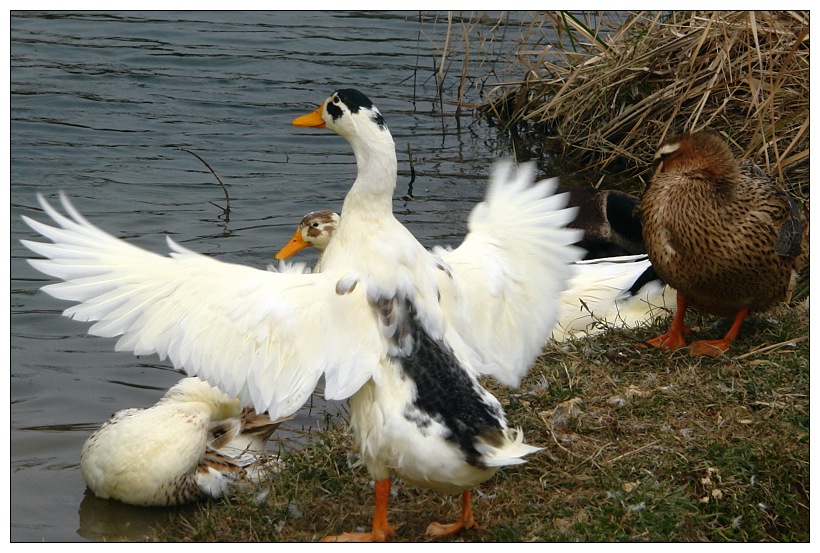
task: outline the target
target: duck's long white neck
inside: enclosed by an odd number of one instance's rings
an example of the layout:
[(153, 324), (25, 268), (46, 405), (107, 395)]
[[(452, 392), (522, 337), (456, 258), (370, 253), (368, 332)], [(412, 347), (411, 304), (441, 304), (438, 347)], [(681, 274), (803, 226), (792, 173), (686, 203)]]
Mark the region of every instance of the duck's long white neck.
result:
[(397, 161), (394, 142), (390, 133), (386, 126), (381, 127), (371, 123), (359, 125), (357, 135), (348, 138), (356, 157), (358, 172), (357, 178), (347, 195), (342, 209), (342, 222), (347, 216), (381, 217), (392, 213), (392, 199), (397, 177)]

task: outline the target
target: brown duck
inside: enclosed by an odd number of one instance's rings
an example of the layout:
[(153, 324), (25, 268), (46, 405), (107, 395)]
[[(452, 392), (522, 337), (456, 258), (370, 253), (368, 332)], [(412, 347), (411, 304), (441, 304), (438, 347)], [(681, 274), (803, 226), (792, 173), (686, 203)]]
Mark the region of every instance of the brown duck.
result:
[(727, 350), (738, 334), (743, 321), (749, 312), (761, 311), (790, 298), (799, 270), (806, 264), (808, 255), (808, 232), (806, 220), (801, 216), (793, 199), (751, 163), (739, 164), (724, 141), (712, 131), (682, 135), (662, 144), (655, 156), (652, 180), (641, 201), (642, 234), (651, 263), (660, 277), (677, 291), (677, 311), (668, 332), (649, 341), (649, 345), (669, 349), (685, 348), (684, 317), (687, 305), (705, 313), (735, 317), (732, 326), (722, 339), (694, 341), (690, 349), (692, 354), (716, 356)]

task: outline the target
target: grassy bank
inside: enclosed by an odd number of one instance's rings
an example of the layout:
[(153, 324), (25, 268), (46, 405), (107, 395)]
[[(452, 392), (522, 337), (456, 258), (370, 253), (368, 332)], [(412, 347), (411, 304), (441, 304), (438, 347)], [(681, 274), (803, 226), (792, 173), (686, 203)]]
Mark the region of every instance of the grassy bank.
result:
[[(617, 331), (563, 345), (549, 345), (518, 391), (486, 383), (506, 408), (511, 423), (524, 428), (529, 443), (545, 448), (523, 466), (504, 469), (474, 493), (474, 508), (482, 529), (460, 533), (453, 541), (805, 541), (809, 539), (809, 377), (808, 313), (804, 305), (752, 318), (729, 354), (716, 360), (636, 347), (636, 343), (660, 333), (660, 327), (624, 332)], [(193, 515), (184, 515), (149, 539), (179, 541), (316, 541), (327, 534), (369, 528), (373, 507), (372, 484), (364, 467), (356, 466), (356, 449), (341, 420), (326, 431), (313, 432), (303, 450), (285, 452), (286, 470), (261, 487), (268, 495), (260, 502), (258, 493), (231, 501), (200, 505)], [(390, 506), (390, 518), (397, 531), (395, 541), (430, 541), (423, 533), (430, 520), (453, 520), (459, 509), (458, 500), (398, 482)], [(696, 336), (709, 337), (724, 331), (713, 327), (717, 320), (689, 318)]]
[[(549, 344), (519, 389), (513, 390), (485, 382), (505, 407), (511, 425), (523, 427), (529, 443), (544, 448), (524, 466), (507, 468), (475, 491), (473, 506), (481, 529), (460, 533), (453, 541), (581, 541), (788, 542), (809, 540), (809, 350), (808, 281), (807, 277), (792, 303), (749, 318), (731, 351), (717, 359), (688, 357), (688, 353), (639, 348), (635, 345), (666, 330), (665, 325), (625, 332), (615, 331), (561, 345)], [(722, 12), (706, 14), (634, 14), (606, 33), (587, 20), (561, 13), (531, 15), (514, 40), (504, 21), (460, 20), (438, 59), (442, 101), (447, 90), (457, 91), (448, 101), (466, 107), (464, 90), (471, 82), (481, 85), (482, 111), (508, 130), (527, 125), (578, 171), (620, 175), (640, 190), (658, 143), (670, 133), (709, 126), (723, 134), (738, 153), (754, 159), (809, 207), (808, 13)], [(166, 541), (316, 541), (326, 535), (370, 527), (373, 506), (372, 484), (365, 468), (357, 464), (356, 450), (343, 419), (337, 419), (324, 431), (313, 431), (302, 448), (282, 451), (286, 468), (250, 495), (223, 502), (205, 503), (147, 539)], [(454, 520), (459, 510), (458, 500), (396, 482), (389, 510), (397, 541), (430, 541), (423, 533), (430, 520)], [(688, 321), (696, 338), (718, 337), (726, 331), (726, 321), (690, 313)], [(497, 45), (506, 40), (522, 79), (494, 82), (487, 78), (503, 62)], [(476, 57), (476, 49), (491, 55), (482, 78), (473, 78), (462, 60)], [(558, 30), (557, 35), (540, 32), (547, 25)]]

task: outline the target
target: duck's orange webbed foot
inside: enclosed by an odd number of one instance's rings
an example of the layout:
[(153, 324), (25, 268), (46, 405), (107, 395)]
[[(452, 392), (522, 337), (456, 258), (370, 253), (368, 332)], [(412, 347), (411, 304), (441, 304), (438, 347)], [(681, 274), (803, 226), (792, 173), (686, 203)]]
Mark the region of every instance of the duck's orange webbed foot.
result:
[(436, 522), (431, 522), (426, 529), (426, 535), (433, 537), (444, 537), (452, 535), (464, 529), (477, 529), (478, 525), (474, 520), (470, 521), (460, 520), (456, 522), (447, 524)]
[(690, 346), (690, 354), (693, 356), (697, 356), (702, 355), (712, 357), (717, 357), (729, 349), (731, 342), (725, 339), (720, 339), (718, 340), (700, 340), (692, 342)]
[(464, 529), (476, 529), (480, 526), (475, 522), (472, 512), (470, 490), (465, 490), (462, 494), (462, 513), (461, 518), (457, 522), (446, 524), (435, 522), (431, 522), (426, 529), (426, 534), (435, 537), (444, 537), (452, 535)]
[(686, 343), (683, 335), (692, 331), (684, 325), (684, 318), (687, 305), (685, 299), (679, 291), (677, 294), (677, 309), (671, 325), (668, 332), (640, 344), (641, 347), (652, 346), (663, 349), (668, 349), (673, 350), (685, 347)]
[(322, 542), (387, 542), (394, 536), (395, 532), (389, 523), (387, 517), (387, 508), (391, 487), (390, 478), (376, 481), (375, 486), (375, 499), (376, 503), (374, 513), (372, 528), (371, 532), (354, 532), (328, 536), (322, 539)]
[(671, 330), (670, 331), (652, 339), (645, 341), (646, 344), (662, 349), (668, 349), (673, 350), (685, 347), (686, 343), (682, 332), (675, 332)]
[(742, 324), (749, 310), (747, 307), (739, 311), (735, 316), (732, 326), (723, 338), (718, 340), (699, 340), (692, 343), (690, 347), (690, 351), (691, 355), (703, 355), (713, 357), (717, 357), (729, 349), (733, 341), (737, 338)]
[(387, 542), (393, 537), (394, 533), (393, 527), (388, 527), (385, 531), (357, 532), (343, 533), (343, 534), (327, 536), (320, 541), (324, 542), (341, 542), (370, 543)]

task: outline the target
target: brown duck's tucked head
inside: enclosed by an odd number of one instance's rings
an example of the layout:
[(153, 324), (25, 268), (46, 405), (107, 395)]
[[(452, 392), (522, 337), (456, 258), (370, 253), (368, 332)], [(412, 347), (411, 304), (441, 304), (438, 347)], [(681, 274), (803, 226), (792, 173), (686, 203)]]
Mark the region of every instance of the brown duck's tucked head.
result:
[(731, 151), (725, 141), (718, 134), (708, 131), (701, 131), (694, 133), (685, 133), (663, 143), (655, 154), (653, 162), (653, 176), (661, 174), (685, 174), (718, 184), (722, 182), (735, 183), (739, 177), (739, 166)]

